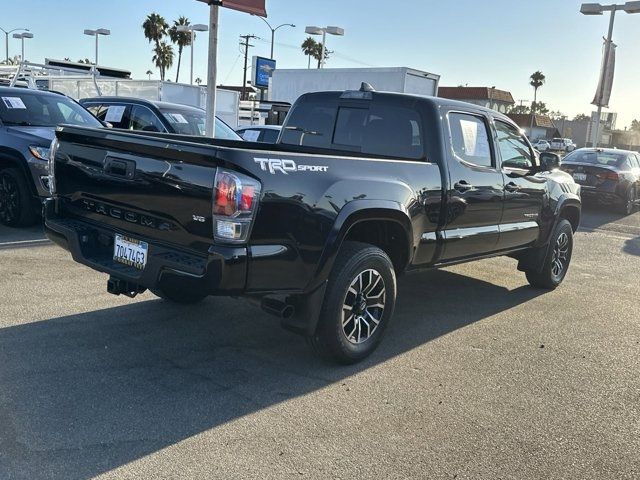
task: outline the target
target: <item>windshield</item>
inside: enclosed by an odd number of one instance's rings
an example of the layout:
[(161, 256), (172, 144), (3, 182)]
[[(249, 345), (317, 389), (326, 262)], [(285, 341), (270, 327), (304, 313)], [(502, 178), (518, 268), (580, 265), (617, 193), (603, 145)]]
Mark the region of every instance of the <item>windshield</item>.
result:
[[(201, 136), (205, 136), (205, 127), (206, 117), (204, 111), (180, 109), (171, 109), (161, 108), (160, 111), (176, 132), (180, 134)], [(233, 130), (222, 121), (216, 117), (215, 124), (215, 136), (218, 139), (233, 140), (243, 140)]]
[(97, 119), (77, 103), (62, 95), (44, 94), (26, 90), (8, 93), (0, 92), (0, 119), (5, 126), (25, 126), (54, 127), (60, 124), (66, 124), (97, 127), (103, 126)]
[(626, 154), (606, 152), (582, 151), (584, 152), (576, 151), (564, 158), (564, 162), (569, 162), (588, 163), (603, 166), (611, 166), (618, 167), (622, 165), (626, 158)]

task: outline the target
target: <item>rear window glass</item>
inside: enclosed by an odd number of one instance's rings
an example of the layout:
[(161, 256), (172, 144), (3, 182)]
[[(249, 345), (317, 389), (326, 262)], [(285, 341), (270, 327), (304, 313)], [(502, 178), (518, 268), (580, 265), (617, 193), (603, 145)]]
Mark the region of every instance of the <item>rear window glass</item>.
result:
[(336, 116), (337, 108), (320, 104), (315, 102), (302, 102), (294, 107), (290, 113), (280, 142), (284, 144), (324, 148), (331, 148), (331, 139)]
[(329, 107), (306, 101), (293, 109), (281, 136), (281, 143), (351, 151), (378, 156), (412, 159), (420, 159), (424, 157), (423, 135), (419, 114), (414, 110), (407, 108), (381, 104), (372, 104), (370, 108), (344, 107)]
[(28, 126), (53, 127), (63, 123), (67, 124), (100, 127), (100, 122), (81, 106), (62, 95), (40, 94), (20, 89), (9, 93), (5, 90), (0, 96), (0, 119), (5, 126)]
[(585, 151), (583, 152), (577, 151), (567, 156), (564, 161), (567, 162), (590, 163), (596, 165), (611, 166), (620, 167), (626, 159), (626, 154), (603, 152)]

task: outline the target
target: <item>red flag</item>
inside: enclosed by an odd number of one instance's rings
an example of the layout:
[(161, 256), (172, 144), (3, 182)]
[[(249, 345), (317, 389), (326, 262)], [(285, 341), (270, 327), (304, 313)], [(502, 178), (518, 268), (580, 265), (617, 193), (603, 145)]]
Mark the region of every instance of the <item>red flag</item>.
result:
[(268, 17), (267, 16), (265, 4), (265, 0), (222, 0), (222, 6), (228, 8), (264, 17)]

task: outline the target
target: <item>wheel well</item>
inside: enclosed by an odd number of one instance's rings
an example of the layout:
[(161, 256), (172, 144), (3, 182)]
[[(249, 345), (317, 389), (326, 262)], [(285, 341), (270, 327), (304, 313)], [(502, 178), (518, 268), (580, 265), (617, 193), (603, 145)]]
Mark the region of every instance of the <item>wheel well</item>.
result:
[(381, 249), (388, 255), (392, 262), (395, 270), (399, 273), (405, 270), (409, 259), (409, 238), (405, 229), (399, 222), (392, 220), (368, 220), (359, 222), (350, 228), (344, 240), (345, 241), (357, 241), (374, 245)]
[(580, 220), (580, 211), (577, 207), (573, 206), (567, 206), (562, 209), (560, 213), (560, 218), (566, 219), (571, 223), (573, 232), (576, 232), (579, 226)]

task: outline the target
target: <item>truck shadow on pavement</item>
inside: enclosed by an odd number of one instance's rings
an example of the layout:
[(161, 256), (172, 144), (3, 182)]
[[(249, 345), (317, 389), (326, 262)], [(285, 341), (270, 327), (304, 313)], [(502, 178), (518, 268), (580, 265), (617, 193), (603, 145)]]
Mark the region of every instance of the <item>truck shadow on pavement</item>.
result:
[(0, 479), (25, 478), (87, 479), (109, 471), (215, 427), (282, 402), (310, 393), (377, 365), (446, 334), (526, 302), (543, 293), (525, 286), (513, 290), (447, 271), (428, 271), (402, 277), (396, 315), (380, 348), (367, 361), (351, 367), (330, 366), (313, 357), (300, 337), (280, 329), (275, 320), (246, 303), (225, 298), (213, 299), (187, 309), (156, 300), (0, 329)]

